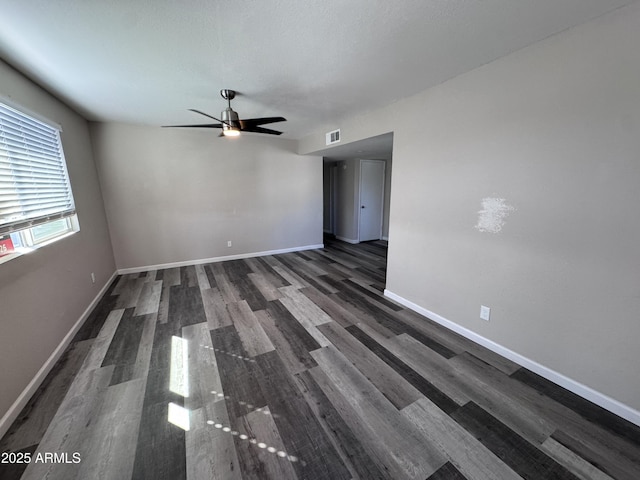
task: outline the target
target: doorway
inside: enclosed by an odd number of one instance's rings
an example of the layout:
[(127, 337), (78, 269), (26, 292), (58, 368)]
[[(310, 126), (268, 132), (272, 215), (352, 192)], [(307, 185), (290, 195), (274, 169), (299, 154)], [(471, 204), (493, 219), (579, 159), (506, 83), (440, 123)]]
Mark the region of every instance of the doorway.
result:
[[(364, 241), (380, 239), (385, 241), (389, 240), (393, 136), (393, 132), (384, 134), (325, 149), (314, 153), (323, 157), (323, 226), (324, 234), (348, 243), (354, 244)], [(373, 205), (366, 192), (361, 199), (361, 163), (372, 161), (380, 168), (384, 163), (383, 178), (384, 182), (380, 189), (382, 200), (381, 216), (383, 224), (379, 225), (379, 213), (373, 208), (366, 208)], [(369, 182), (365, 180), (365, 191), (368, 184), (378, 185), (383, 182), (377, 180)], [(371, 163), (364, 167), (364, 177), (369, 178), (368, 171)], [(370, 230), (368, 218), (376, 218)], [(365, 224), (361, 226), (361, 215)], [(378, 200), (373, 204), (380, 205)]]

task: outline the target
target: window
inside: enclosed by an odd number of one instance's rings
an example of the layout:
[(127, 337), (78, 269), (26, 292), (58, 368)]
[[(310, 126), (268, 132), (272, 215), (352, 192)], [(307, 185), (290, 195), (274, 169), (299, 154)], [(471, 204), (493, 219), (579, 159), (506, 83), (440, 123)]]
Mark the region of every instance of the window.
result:
[(48, 243), (79, 229), (75, 212), (75, 206), (64, 158), (59, 129), (25, 114), (0, 102), (0, 256), (23, 253)]

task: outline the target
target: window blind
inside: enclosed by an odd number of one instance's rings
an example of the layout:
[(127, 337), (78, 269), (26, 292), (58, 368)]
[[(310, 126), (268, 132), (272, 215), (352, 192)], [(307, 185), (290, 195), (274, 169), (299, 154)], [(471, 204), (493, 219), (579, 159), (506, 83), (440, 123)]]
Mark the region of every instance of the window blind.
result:
[(52, 127), (5, 105), (0, 103), (0, 236), (75, 214), (75, 207), (64, 158), (59, 131)]

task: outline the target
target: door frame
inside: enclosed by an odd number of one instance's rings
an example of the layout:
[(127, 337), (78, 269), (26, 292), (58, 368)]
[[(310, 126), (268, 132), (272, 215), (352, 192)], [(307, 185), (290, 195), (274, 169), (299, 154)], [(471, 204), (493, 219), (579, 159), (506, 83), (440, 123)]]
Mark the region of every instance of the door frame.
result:
[(382, 234), (384, 218), (384, 204), (386, 169), (386, 161), (381, 160), (359, 159), (358, 184), (358, 189), (357, 220), (358, 242), (361, 242), (361, 229), (362, 183), (362, 167), (365, 162), (372, 163), (382, 163), (382, 176), (380, 188), (380, 201), (381, 205), (380, 214), (380, 228), (378, 238), (382, 239)]

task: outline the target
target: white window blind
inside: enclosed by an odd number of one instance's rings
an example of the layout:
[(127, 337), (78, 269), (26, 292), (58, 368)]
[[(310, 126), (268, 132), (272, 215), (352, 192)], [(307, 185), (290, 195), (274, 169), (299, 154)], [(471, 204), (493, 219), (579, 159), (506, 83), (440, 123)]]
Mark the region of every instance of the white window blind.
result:
[(52, 127), (5, 105), (0, 103), (0, 236), (75, 214), (75, 206), (66, 168), (59, 131)]

